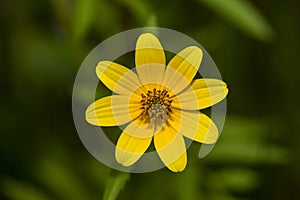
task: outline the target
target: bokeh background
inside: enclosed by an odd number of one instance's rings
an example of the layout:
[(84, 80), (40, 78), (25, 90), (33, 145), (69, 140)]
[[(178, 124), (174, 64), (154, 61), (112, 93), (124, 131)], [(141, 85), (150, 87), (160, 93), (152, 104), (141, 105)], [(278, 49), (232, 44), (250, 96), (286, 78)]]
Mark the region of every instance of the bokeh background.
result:
[[(300, 45), (300, 2), (291, 0), (191, 0), (187, 1), (179, 0), (46, 0), (0, 0), (0, 59), (1, 63), (0, 94), (1, 125), (0, 132), (0, 199), (9, 200), (69, 200), (114, 199), (117, 195), (119, 200), (162, 199), (196, 199), (219, 200), (250, 199), (295, 200), (300, 199), (300, 135), (299, 131), (300, 73), (299, 59)], [(150, 173), (129, 175), (112, 171), (91, 156), (80, 141), (73, 124), (71, 105), (72, 88), (76, 73), (86, 55), (97, 45), (108, 37), (125, 30), (143, 26), (158, 26), (173, 29), (188, 35), (202, 44), (214, 59), (230, 89), (228, 100), (228, 115), (223, 132), (215, 148), (206, 158), (199, 160), (197, 154), (201, 144), (194, 143), (188, 152), (189, 160), (185, 172), (175, 174), (165, 169)]]

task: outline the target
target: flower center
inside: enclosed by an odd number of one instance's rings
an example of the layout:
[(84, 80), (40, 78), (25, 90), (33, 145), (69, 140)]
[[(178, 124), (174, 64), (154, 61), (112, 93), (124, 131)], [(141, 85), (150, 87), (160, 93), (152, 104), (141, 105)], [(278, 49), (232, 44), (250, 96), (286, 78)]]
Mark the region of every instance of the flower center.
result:
[(152, 91), (148, 90), (146, 96), (145, 94), (141, 94), (142, 100), (140, 101), (141, 103), (141, 109), (143, 110), (142, 114), (142, 118), (146, 119), (147, 121), (157, 123), (161, 123), (165, 121), (167, 116), (172, 112), (171, 106), (172, 100), (169, 95), (167, 90), (166, 89), (160, 90), (156, 90), (156, 88), (155, 87)]

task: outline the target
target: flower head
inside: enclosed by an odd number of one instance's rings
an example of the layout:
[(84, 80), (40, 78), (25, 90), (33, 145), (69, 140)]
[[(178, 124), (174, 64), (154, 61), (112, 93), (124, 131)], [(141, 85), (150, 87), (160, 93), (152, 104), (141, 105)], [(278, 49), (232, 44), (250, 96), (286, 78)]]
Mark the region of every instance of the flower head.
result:
[(183, 171), (187, 163), (186, 147), (183, 136), (198, 142), (209, 144), (215, 143), (218, 138), (218, 129), (212, 120), (207, 116), (198, 110), (212, 106), (225, 98), (228, 92), (227, 86), (223, 81), (215, 79), (197, 79), (193, 80), (198, 70), (202, 60), (203, 54), (201, 49), (196, 46), (191, 46), (184, 49), (171, 59), (167, 65), (164, 51), (160, 42), (153, 34), (146, 33), (139, 36), (136, 45), (135, 55), (136, 73), (126, 67), (110, 61), (103, 61), (99, 62), (96, 68), (96, 73), (98, 77), (114, 94), (110, 96), (102, 98), (89, 105), (86, 111), (86, 120), (91, 124), (99, 126), (117, 126), (128, 124), (120, 136), (116, 144), (115, 155), (117, 162), (125, 166), (131, 166), (140, 158), (150, 145), (153, 138), (155, 148), (161, 160), (171, 171), (178, 172)]

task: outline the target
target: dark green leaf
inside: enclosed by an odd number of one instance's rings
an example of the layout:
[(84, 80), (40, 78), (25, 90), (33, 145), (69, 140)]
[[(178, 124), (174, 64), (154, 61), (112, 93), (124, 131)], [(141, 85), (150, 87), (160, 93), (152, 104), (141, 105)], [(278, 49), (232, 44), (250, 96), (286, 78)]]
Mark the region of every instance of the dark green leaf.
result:
[(224, 1), (216, 0), (198, 0), (203, 4), (222, 17), (234, 26), (245, 32), (250, 35), (260, 40), (267, 41), (271, 39), (273, 35), (273, 31), (271, 26), (261, 14), (258, 9), (247, 0), (228, 0)]

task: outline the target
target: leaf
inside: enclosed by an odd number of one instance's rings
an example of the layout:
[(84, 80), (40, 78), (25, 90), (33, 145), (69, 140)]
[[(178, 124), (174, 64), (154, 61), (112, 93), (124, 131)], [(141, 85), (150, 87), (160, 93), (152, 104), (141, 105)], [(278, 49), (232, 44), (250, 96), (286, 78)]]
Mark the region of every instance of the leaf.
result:
[(103, 200), (115, 200), (117, 197), (119, 193), (124, 187), (127, 180), (129, 180), (130, 176), (130, 174), (116, 171), (114, 169), (111, 174), (107, 183), (107, 185), (104, 192)]
[(146, 23), (146, 27), (157, 27), (158, 25), (158, 20), (156, 15), (155, 14), (151, 14), (148, 18), (147, 22)]
[(270, 128), (269, 128), (267, 119), (254, 119), (241, 117), (227, 116), (226, 123), (221, 137), (214, 149), (211, 153), (211, 156), (207, 157), (207, 160), (214, 162), (233, 162), (253, 164), (285, 164), (289, 163), (291, 159), (289, 151), (285, 148), (278, 145), (274, 145), (266, 143), (267, 137), (270, 133)]
[(8, 178), (5, 179), (1, 181), (1, 191), (8, 199), (15, 200), (48, 200), (53, 198), (49, 198), (47, 194), (39, 190), (39, 189), (27, 182), (19, 182), (19, 181)]
[(94, 0), (87, 0), (89, 1), (81, 0), (76, 0), (76, 11), (73, 23), (74, 35), (77, 40), (83, 38), (86, 33), (92, 24), (93, 20), (93, 19), (95, 16), (95, 4)]
[(80, 178), (72, 169), (72, 168), (65, 163), (55, 159), (43, 158), (38, 166), (38, 168), (35, 173), (43, 185), (62, 199), (82, 200), (83, 199), (91, 199), (91, 194), (87, 190), (84, 183), (80, 179)]
[(254, 170), (245, 168), (225, 168), (218, 172), (220, 179), (217, 181), (222, 181), (225, 185), (228, 189), (229, 188), (234, 191), (239, 192), (245, 192), (250, 191), (254, 189), (259, 186), (260, 182), (260, 180), (259, 176)]
[(148, 24), (149, 23), (148, 19), (152, 16), (152, 12), (153, 13), (150, 5), (147, 1), (133, 0), (119, 0), (120, 3), (124, 5), (127, 9), (131, 11), (132, 14), (139, 23), (140, 24), (144, 26)]
[(199, 0), (199, 2), (206, 6), (213, 11), (222, 17), (230, 23), (251, 36), (255, 38), (263, 41), (267, 41), (271, 40), (274, 34), (272, 27), (260, 13), (257, 8), (252, 5), (249, 1), (243, 0), (228, 0), (224, 1), (216, 0)]

